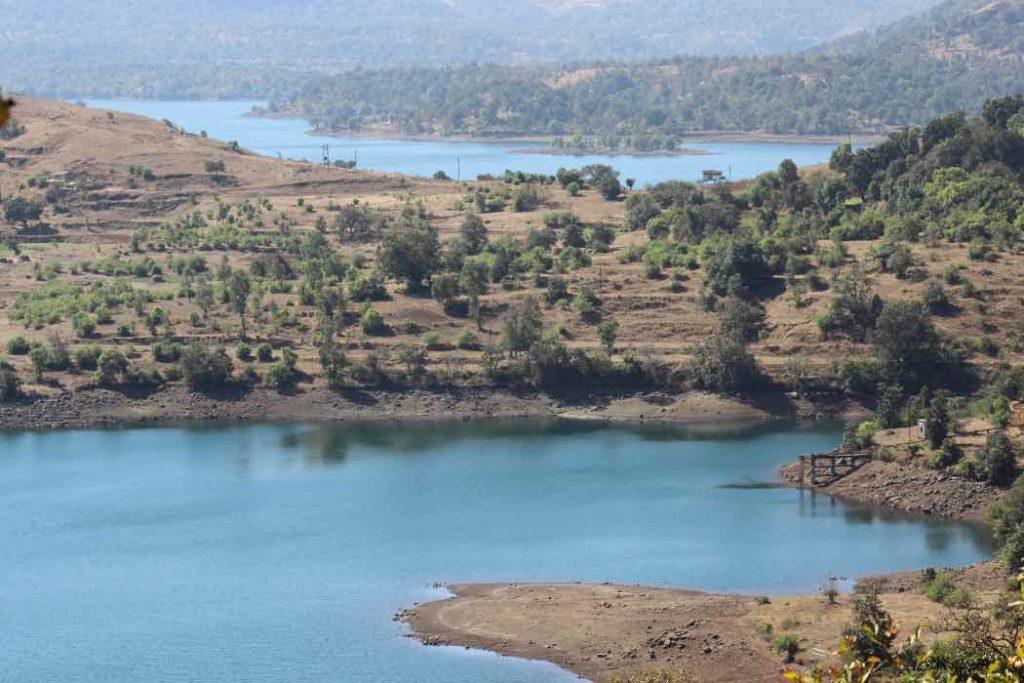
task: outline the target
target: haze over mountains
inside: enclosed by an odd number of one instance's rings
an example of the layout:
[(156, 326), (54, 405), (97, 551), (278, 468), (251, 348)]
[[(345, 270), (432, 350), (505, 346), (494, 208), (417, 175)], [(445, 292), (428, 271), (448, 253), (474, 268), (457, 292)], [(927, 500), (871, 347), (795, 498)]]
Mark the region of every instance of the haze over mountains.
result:
[(170, 0), (160, 4), (99, 0), (84, 11), (80, 0), (55, 0), (44, 8), (18, 0), (0, 0), (9, 54), (18, 55), (0, 70), (0, 87), (29, 93), (70, 97), (203, 98), (258, 98), (324, 127), (342, 130), (384, 124), (409, 132), (489, 134), (677, 135), (700, 130), (830, 134), (882, 131), (927, 120), (955, 108), (970, 109), (985, 99), (1024, 90), (1024, 0), (950, 0), (935, 7), (933, 0), (793, 0), (777, 4), (748, 0), (725, 3), (661, 0), (396, 0), (305, 3), (275, 0)]
[(361, 70), (317, 79), (274, 100), (273, 105), (329, 128), (342, 129), (388, 121), (408, 132), (499, 134), (677, 135), (703, 130), (811, 134), (876, 133), (895, 127), (921, 123), (956, 108), (973, 109), (986, 98), (1024, 91), (1024, 0), (957, 0), (887, 27), (802, 52), (762, 57), (700, 57), (660, 59), (644, 63), (597, 63), (567, 66), (479, 66)]
[[(295, 0), (169, 0), (157, 3), (134, 0), (52, 0), (36, 3), (19, 0), (0, 0), (3, 37), (12, 56), (0, 74), (0, 86), (43, 93), (110, 94), (117, 88), (128, 94), (169, 96), (170, 85), (188, 80), (168, 67), (188, 65), (197, 71), (194, 81), (210, 80), (212, 68), (231, 73), (223, 85), (238, 79), (254, 83), (257, 91), (271, 80), (277, 69), (306, 71), (405, 65), (430, 66), (476, 62), (510, 63), (652, 58), (673, 55), (752, 55), (798, 50), (865, 28), (875, 27), (935, 5), (937, 0), (788, 0), (770, 3), (748, 0), (715, 3), (698, 0), (361, 0), (300, 2)], [(274, 67), (270, 73), (253, 73), (255, 67)], [(131, 92), (148, 84), (150, 92)], [(94, 78), (98, 68), (106, 78)]]

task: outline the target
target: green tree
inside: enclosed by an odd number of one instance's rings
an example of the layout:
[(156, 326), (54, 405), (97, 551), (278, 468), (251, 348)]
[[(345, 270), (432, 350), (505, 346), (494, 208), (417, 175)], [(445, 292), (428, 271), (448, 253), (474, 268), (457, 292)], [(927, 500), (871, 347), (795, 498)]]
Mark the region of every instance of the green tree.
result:
[(612, 320), (605, 320), (598, 325), (598, 335), (606, 354), (610, 357), (613, 352), (618, 333), (619, 323)]
[(699, 344), (694, 353), (694, 359), (690, 371), (693, 384), (698, 388), (709, 391), (725, 393), (748, 390), (755, 388), (763, 383), (763, 375), (756, 360), (743, 343), (732, 337), (720, 333)]
[(535, 344), (540, 340), (543, 330), (543, 320), (539, 304), (534, 297), (529, 296), (511, 310), (505, 320), (502, 332), (501, 343), (503, 349), (511, 355), (516, 356), (530, 352)]
[(42, 211), (42, 207), (34, 201), (18, 196), (7, 198), (3, 203), (4, 217), (7, 222), (13, 225), (21, 223), (24, 227), (30, 221), (37, 220), (41, 217)]
[(231, 360), (223, 349), (212, 350), (201, 344), (191, 344), (182, 351), (181, 358), (179, 362), (183, 379), (191, 389), (210, 390), (221, 388), (230, 381), (233, 371), (233, 364)]
[(481, 298), (486, 292), (490, 278), (489, 269), (486, 263), (482, 261), (466, 260), (460, 274), (460, 287), (467, 295), (470, 313), (473, 317), (478, 329), (482, 329), (482, 321)]
[(477, 213), (469, 210), (464, 217), (460, 229), (460, 234), (466, 246), (466, 252), (471, 255), (479, 254), (486, 246), (488, 241), (488, 230), (484, 222)]
[(436, 269), (440, 250), (437, 231), (425, 220), (407, 215), (385, 233), (380, 254), (380, 260), (383, 271), (394, 278), (405, 281), (407, 288), (412, 291), (420, 290)]
[(933, 377), (941, 362), (941, 345), (938, 333), (924, 304), (919, 301), (904, 300), (885, 303), (878, 316), (871, 338), (889, 378), (907, 387), (919, 386), (924, 377)]
[(0, 403), (12, 400), (19, 395), (20, 387), (20, 380), (16, 372), (12, 369), (8, 367), (0, 367)]
[(347, 358), (339, 345), (333, 343), (323, 345), (320, 349), (319, 359), (322, 370), (329, 387), (333, 390), (338, 390), (344, 387), (344, 371), (347, 365)]
[(984, 470), (989, 482), (997, 486), (1006, 486), (1011, 483), (1017, 473), (1016, 456), (1016, 451), (1012, 443), (1002, 430), (998, 430), (989, 433), (985, 443), (978, 455), (978, 459)]
[(252, 287), (251, 281), (248, 275), (242, 271), (237, 271), (232, 273), (227, 284), (232, 308), (239, 317), (240, 321), (240, 339), (246, 339), (246, 316), (249, 305), (249, 298)]
[(203, 313), (204, 319), (208, 319), (210, 310), (212, 309), (215, 301), (215, 293), (213, 288), (207, 279), (203, 277), (196, 288), (195, 296), (196, 304)]
[(97, 360), (97, 368), (94, 377), (94, 381), (101, 386), (112, 386), (123, 380), (130, 367), (128, 361), (122, 353), (116, 349), (108, 348), (103, 350)]

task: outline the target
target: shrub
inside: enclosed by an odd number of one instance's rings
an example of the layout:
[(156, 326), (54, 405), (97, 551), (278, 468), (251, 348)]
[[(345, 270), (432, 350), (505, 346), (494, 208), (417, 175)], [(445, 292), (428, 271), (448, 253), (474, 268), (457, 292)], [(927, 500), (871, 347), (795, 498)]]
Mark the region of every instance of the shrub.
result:
[(781, 634), (772, 641), (772, 650), (778, 654), (785, 656), (785, 663), (792, 663), (800, 649), (799, 642), (796, 636), (792, 634)]
[(263, 342), (258, 345), (256, 351), (257, 360), (261, 362), (271, 362), (274, 360), (273, 349), (269, 343)]
[(253, 352), (251, 346), (244, 342), (240, 342), (236, 347), (236, 357), (241, 361), (246, 362), (252, 360), (253, 356)]
[(124, 374), (123, 384), (138, 389), (155, 389), (163, 384), (163, 379), (158, 370), (152, 367), (138, 367), (132, 366)]
[(441, 340), (439, 333), (434, 330), (428, 330), (421, 335), (421, 343), (429, 350), (441, 350), (447, 347)]
[(966, 607), (971, 601), (969, 592), (955, 585), (952, 574), (948, 572), (935, 572), (932, 576), (925, 576), (924, 594), (931, 600), (949, 607)]
[(381, 313), (372, 307), (367, 307), (362, 316), (361, 321), (361, 327), (364, 334), (375, 336), (380, 336), (385, 335), (389, 332), (389, 328), (385, 322)]
[(98, 360), (103, 350), (97, 345), (91, 345), (74, 349), (72, 353), (72, 361), (79, 370), (86, 371), (91, 371), (97, 369)]
[(1019, 571), (1024, 565), (1024, 477), (1019, 477), (999, 502), (991, 507), (987, 513), (996, 542), (1001, 546), (997, 553), (999, 558), (1010, 571)]
[(298, 380), (298, 374), (293, 365), (283, 358), (282, 360), (268, 366), (263, 379), (263, 385), (280, 393), (288, 393), (295, 390)]
[(952, 306), (951, 300), (941, 284), (935, 281), (930, 281), (926, 284), (922, 294), (922, 300), (932, 314), (942, 314), (948, 311)]
[(695, 387), (714, 392), (727, 393), (755, 388), (763, 383), (763, 376), (756, 360), (743, 344), (734, 338), (720, 334), (700, 344), (695, 351), (695, 357), (690, 369), (691, 380)]
[(352, 365), (350, 371), (350, 375), (354, 381), (364, 386), (377, 386), (384, 383), (387, 377), (380, 365), (380, 361), (376, 355), (371, 353), (367, 355), (363, 361)]
[(560, 276), (556, 275), (549, 278), (547, 284), (547, 291), (544, 297), (551, 306), (561, 300), (569, 298), (568, 287), (565, 279)]
[(239, 381), (245, 385), (251, 387), (261, 383), (261, 378), (257, 370), (250, 364), (246, 364), (240, 373)]
[(989, 433), (984, 446), (978, 454), (978, 459), (984, 471), (989, 482), (998, 486), (1006, 486), (1011, 483), (1016, 473), (1016, 454), (1013, 445), (1002, 431), (995, 431)]
[(7, 341), (6, 348), (8, 353), (12, 355), (24, 355), (29, 354), (30, 346), (24, 337), (16, 336)]
[(20, 387), (20, 379), (15, 371), (7, 368), (0, 368), (0, 403), (14, 399), (19, 395)]
[(176, 362), (181, 358), (182, 350), (181, 344), (172, 342), (154, 342), (150, 348), (151, 352), (155, 361), (162, 363), (169, 363)]
[(110, 386), (115, 384), (124, 377), (129, 368), (129, 364), (127, 359), (119, 350), (112, 348), (106, 348), (99, 356), (96, 362), (96, 371), (94, 377), (94, 381), (101, 386)]
[(95, 321), (87, 315), (81, 313), (77, 313), (72, 318), (72, 327), (76, 335), (80, 338), (87, 338), (93, 335), (95, 331), (96, 325)]
[(211, 350), (203, 344), (192, 344), (185, 348), (181, 353), (180, 365), (182, 376), (188, 386), (193, 389), (213, 389), (221, 387), (230, 380), (233, 370), (232, 362), (223, 349)]
[(947, 436), (943, 441), (940, 447), (929, 461), (929, 466), (938, 469), (944, 469), (952, 467), (958, 463), (963, 456), (963, 452), (955, 442), (952, 437)]
[(357, 272), (349, 278), (347, 285), (350, 300), (357, 302), (388, 300), (388, 294), (382, 276), (376, 272), (372, 272), (367, 276)]
[(474, 350), (480, 348), (480, 342), (478, 336), (471, 330), (467, 328), (463, 328), (455, 338), (454, 342), (457, 348), (465, 350)]

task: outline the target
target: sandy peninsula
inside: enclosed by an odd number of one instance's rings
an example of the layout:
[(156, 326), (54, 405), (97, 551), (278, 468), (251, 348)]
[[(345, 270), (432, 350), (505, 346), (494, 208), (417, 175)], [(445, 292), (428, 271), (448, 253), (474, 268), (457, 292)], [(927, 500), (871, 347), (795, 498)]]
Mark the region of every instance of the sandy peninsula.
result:
[[(518, 658), (547, 661), (597, 683), (635, 671), (662, 669), (681, 672), (695, 681), (723, 683), (764, 683), (780, 681), (783, 670), (837, 662), (835, 652), (844, 625), (849, 621), (852, 595), (841, 595), (833, 606), (819, 595), (757, 597), (706, 593), (693, 590), (602, 584), (553, 584), (458, 584), (450, 586), (452, 598), (420, 605), (395, 616), (408, 624), (414, 637), (429, 645), (449, 645), (483, 649)], [(906, 632), (925, 623), (924, 638), (930, 640), (942, 635), (950, 611), (922, 595), (919, 571), (877, 577), (885, 605)], [(983, 599), (995, 596), (1006, 577), (999, 567), (991, 562), (954, 570), (955, 581)], [(790, 632), (799, 639), (801, 649), (792, 665), (770, 649), (772, 636)]]

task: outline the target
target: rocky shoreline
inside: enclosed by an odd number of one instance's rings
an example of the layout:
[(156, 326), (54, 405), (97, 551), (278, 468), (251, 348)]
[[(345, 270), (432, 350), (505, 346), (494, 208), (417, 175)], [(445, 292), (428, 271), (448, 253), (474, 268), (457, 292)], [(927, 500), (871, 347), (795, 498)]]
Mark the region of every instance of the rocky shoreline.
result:
[(0, 405), (0, 430), (7, 431), (173, 424), (202, 422), (315, 421), (344, 420), (431, 420), (546, 417), (635, 422), (658, 421), (682, 424), (741, 423), (753, 424), (784, 420), (804, 422), (825, 419), (837, 419), (859, 414), (861, 407), (838, 401), (827, 405), (806, 403), (778, 403), (776, 395), (740, 399), (696, 392), (679, 393), (643, 392), (624, 394), (593, 392), (570, 397), (554, 397), (540, 392), (478, 387), (446, 388), (349, 389), (337, 392), (321, 387), (307, 388), (293, 394), (280, 394), (266, 389), (232, 390), (212, 394), (195, 392), (174, 384), (151, 393), (135, 394), (91, 387), (33, 393)]
[[(514, 584), (456, 584), (448, 587), (454, 596), (397, 612), (394, 619), (409, 625), (410, 636), (429, 646), (451, 646), (487, 650), (506, 656), (549, 662), (590, 681), (607, 681), (610, 677), (650, 669), (679, 671), (695, 680), (742, 683), (778, 682), (785, 669), (837, 664), (836, 646), (849, 619), (852, 596), (842, 594), (833, 605), (818, 595), (766, 596), (722, 595), (691, 590), (586, 583)], [(940, 624), (948, 615), (948, 608), (925, 597), (920, 572), (903, 572), (873, 577), (884, 604), (899, 624), (910, 630), (920, 623)], [(982, 598), (992, 598), (1002, 590), (1007, 574), (1002, 568), (990, 562), (950, 570), (956, 583)], [(795, 662), (789, 665), (771, 648), (770, 635), (786, 631), (801, 643)], [(923, 633), (926, 641), (946, 635), (936, 627)]]
[[(830, 495), (845, 501), (866, 506), (969, 522), (983, 523), (988, 508), (1000, 499), (1002, 491), (986, 482), (974, 481), (920, 466), (872, 460), (859, 469), (830, 485), (813, 487), (805, 480), (803, 484), (805, 488)], [(780, 469), (779, 474), (782, 481), (791, 486), (800, 486), (799, 463), (793, 462)]]

